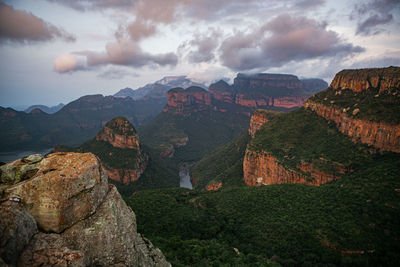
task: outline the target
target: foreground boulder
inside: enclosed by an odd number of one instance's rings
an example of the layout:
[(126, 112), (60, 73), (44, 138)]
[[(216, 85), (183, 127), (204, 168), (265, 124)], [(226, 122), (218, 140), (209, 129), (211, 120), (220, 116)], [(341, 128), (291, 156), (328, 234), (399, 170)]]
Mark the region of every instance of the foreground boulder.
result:
[[(136, 221), (135, 214), (125, 203), (114, 186), (108, 184), (107, 175), (98, 158), (90, 153), (53, 153), (40, 160), (35, 162), (35, 173), (31, 176), (13, 184), (11, 175), (5, 180), (9, 182), (0, 184), (1, 190), (0, 215), (0, 262), (14, 266), (156, 266), (170, 266), (161, 251), (156, 248), (136, 231)], [(7, 169), (11, 169), (16, 166), (22, 170), (24, 164), (32, 164), (27, 158), (1, 166)]]

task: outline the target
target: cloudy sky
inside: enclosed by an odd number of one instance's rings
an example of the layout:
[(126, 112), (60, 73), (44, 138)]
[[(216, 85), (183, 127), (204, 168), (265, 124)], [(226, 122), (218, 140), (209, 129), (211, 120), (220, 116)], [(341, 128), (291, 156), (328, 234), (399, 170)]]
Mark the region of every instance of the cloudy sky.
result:
[(400, 64), (400, 0), (225, 0), (19, 0), (0, 0), (0, 106), (20, 107), (35, 104), (55, 105), (61, 102), (67, 103), (83, 95), (99, 93), (106, 95), (115, 94), (119, 89), (127, 87), (136, 88), (170, 75), (186, 75), (193, 80), (207, 84), (221, 78), (234, 78), (238, 72), (252, 73), (257, 72), (290, 73), (303, 77), (318, 77), (330, 82), (336, 72), (346, 68), (380, 67)]

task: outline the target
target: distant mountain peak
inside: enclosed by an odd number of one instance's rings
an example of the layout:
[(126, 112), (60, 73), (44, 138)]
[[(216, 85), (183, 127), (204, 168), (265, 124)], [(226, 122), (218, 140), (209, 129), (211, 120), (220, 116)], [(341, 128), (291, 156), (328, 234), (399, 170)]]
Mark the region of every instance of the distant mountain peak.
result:
[(187, 88), (193, 86), (197, 86), (203, 88), (208, 88), (204, 85), (191, 80), (184, 75), (178, 76), (166, 76), (159, 80), (153, 83), (150, 83), (142, 87), (138, 88), (134, 90), (130, 88), (126, 88), (122, 89), (113, 95), (116, 97), (122, 97), (120, 98), (130, 97), (135, 100), (144, 99), (142, 98), (166, 99), (166, 94), (170, 89), (178, 87)]

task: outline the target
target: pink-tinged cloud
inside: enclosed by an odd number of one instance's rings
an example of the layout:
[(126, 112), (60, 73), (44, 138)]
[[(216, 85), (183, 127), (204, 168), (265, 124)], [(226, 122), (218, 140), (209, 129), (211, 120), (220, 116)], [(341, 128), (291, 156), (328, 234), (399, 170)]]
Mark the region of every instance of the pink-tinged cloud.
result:
[[(56, 58), (54, 62), (55, 70), (61, 73), (74, 71), (84, 69), (89, 69), (96, 66), (107, 65), (116, 65), (127, 66), (137, 68), (149, 65), (150, 66), (174, 66), (178, 63), (178, 58), (174, 53), (152, 54), (143, 51), (137, 43), (127, 39), (124, 39), (114, 42), (106, 44), (106, 51), (102, 52), (92, 51), (85, 51), (75, 52), (72, 54), (62, 55)], [(84, 65), (77, 59), (84, 58)]]
[(55, 26), (28, 12), (17, 10), (12, 7), (0, 2), (0, 41), (5, 42), (9, 41), (22, 43), (31, 42), (47, 41), (58, 38), (70, 42), (75, 41), (75, 37), (68, 33), (62, 29)]
[(344, 57), (355, 53), (359, 53), (364, 51), (363, 47), (355, 46), (340, 39), (337, 33), (326, 29), (327, 24), (303, 17), (296, 17), (286, 14), (278, 16), (261, 27), (249, 33), (239, 32), (223, 41), (220, 48), (221, 54), (221, 60), (224, 65), (236, 71), (251, 70), (261, 68), (279, 67), (292, 61), (298, 61), (316, 58), (326, 58), (339, 56)]
[(57, 72), (62, 73), (70, 72), (75, 71), (79, 69), (83, 69), (84, 67), (84, 62), (81, 61), (83, 60), (79, 60), (77, 56), (72, 54), (65, 54), (58, 56), (54, 61), (54, 68)]

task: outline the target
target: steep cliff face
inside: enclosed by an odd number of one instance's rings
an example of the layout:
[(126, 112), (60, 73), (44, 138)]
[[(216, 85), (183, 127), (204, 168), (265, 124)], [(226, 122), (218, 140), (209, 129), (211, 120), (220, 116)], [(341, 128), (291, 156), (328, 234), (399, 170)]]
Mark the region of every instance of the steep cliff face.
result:
[[(318, 186), (339, 178), (341, 176), (329, 173), (325, 173), (313, 167), (313, 163), (305, 163), (297, 166), (296, 170), (283, 167), (275, 157), (265, 152), (257, 152), (246, 150), (246, 152), (243, 164), (244, 178), (246, 185), (251, 186), (268, 185), (272, 184), (291, 183), (301, 183)], [(347, 170), (339, 165), (334, 167), (336, 173), (341, 174), (345, 173)]]
[(99, 157), (103, 165), (108, 173), (108, 177), (113, 180), (128, 184), (137, 180), (146, 169), (148, 162), (148, 155), (142, 151), (140, 147), (139, 137), (133, 125), (124, 117), (117, 117), (106, 123), (106, 124), (98, 133), (95, 138), (86, 142), (80, 146), (75, 148), (56, 146), (54, 151), (61, 152), (65, 152), (69, 151), (74, 152), (89, 152), (93, 153)]
[(106, 123), (106, 124), (102, 129), (96, 136), (96, 140), (101, 141), (109, 142), (112, 146), (123, 149), (127, 148), (132, 149), (139, 149), (139, 139), (135, 129), (132, 125), (126, 118), (122, 117), (117, 117)]
[(351, 118), (343, 111), (331, 106), (327, 106), (320, 103), (316, 103), (312, 101), (308, 101), (305, 105), (305, 107), (310, 109), (320, 116), (328, 120), (335, 122), (339, 131), (349, 136), (353, 142), (357, 142), (373, 146), (383, 151), (400, 152), (400, 125), (395, 125), (384, 123)]
[[(106, 168), (109, 178), (113, 180), (128, 184), (139, 179), (140, 175), (145, 171), (148, 161), (148, 156), (141, 151), (139, 143), (139, 138), (133, 125), (126, 119), (122, 117), (117, 117), (107, 123), (103, 128), (96, 136), (96, 141), (104, 141), (112, 145), (113, 147), (125, 150), (132, 150), (132, 154), (136, 154), (131, 160), (133, 165), (122, 168), (115, 165), (108, 159), (104, 158), (100, 152), (99, 156), (102, 160)], [(108, 153), (110, 157), (114, 156), (110, 150)], [(118, 160), (125, 161), (124, 157)], [(107, 150), (102, 152), (107, 153)]]
[(175, 88), (168, 91), (167, 94), (168, 104), (164, 107), (164, 112), (170, 112), (176, 114), (184, 115), (188, 115), (192, 112), (196, 112), (208, 109), (211, 105), (211, 94), (204, 89), (200, 87), (192, 86), (185, 90), (181, 88)]
[[(0, 254), (2, 261), (8, 264), (22, 266), (48, 266), (52, 265), (63, 266), (108, 266), (112, 265), (127, 266), (170, 266), (159, 249), (153, 247), (150, 242), (137, 233), (135, 215), (122, 199), (115, 187), (107, 183), (107, 175), (98, 158), (90, 153), (56, 153), (49, 155), (42, 159), (38, 156), (34, 158), (25, 158), (8, 164), (1, 167), (2, 182), (0, 186), (1, 203), (0, 208), (2, 214), (0, 221), (0, 227), (4, 231), (6, 239), (0, 243)], [(15, 177), (15, 172), (9, 170), (24, 169), (24, 165), (34, 166), (36, 172), (22, 180)]]
[(389, 67), (387, 68), (377, 68), (354, 70), (344, 70), (338, 73), (337, 73), (330, 86), (335, 89), (350, 89), (356, 92), (360, 92), (364, 90), (373, 89), (371, 88), (377, 89), (381, 92), (395, 88), (400, 88), (400, 68), (396, 67)]
[(266, 74), (262, 73), (253, 75), (245, 75), (239, 73), (234, 80), (234, 86), (238, 88), (271, 87), (281, 87), (289, 89), (299, 89), (303, 86), (301, 82), (295, 75), (279, 74)]
[(310, 109), (320, 116), (335, 123), (339, 131), (349, 136), (353, 142), (357, 142), (373, 146), (382, 151), (387, 151), (400, 152), (400, 117), (399, 113), (400, 109), (400, 67), (390, 67), (379, 69), (344, 70), (338, 73), (327, 90), (312, 97), (305, 103), (305, 107)]
[(281, 113), (279, 112), (267, 110), (259, 109), (254, 111), (251, 117), (249, 131), (248, 129), (249, 134), (253, 139), (254, 137), (256, 132), (266, 123), (270, 120), (280, 115)]

